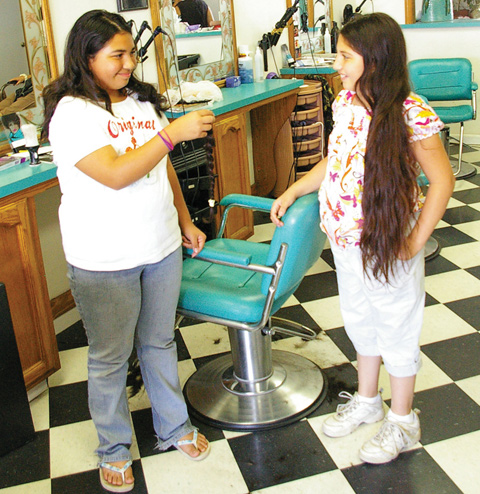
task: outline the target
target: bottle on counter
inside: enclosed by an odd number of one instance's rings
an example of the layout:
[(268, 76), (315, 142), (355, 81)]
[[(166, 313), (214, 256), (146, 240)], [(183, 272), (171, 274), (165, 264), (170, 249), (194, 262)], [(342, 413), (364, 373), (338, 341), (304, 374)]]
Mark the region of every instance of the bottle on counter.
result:
[(239, 45), (238, 50), (239, 54), (238, 65), (240, 78), (242, 84), (254, 82), (253, 69), (253, 59), (249, 56), (250, 52), (247, 45)]
[(260, 82), (264, 80), (263, 56), (259, 46), (257, 46), (255, 55), (254, 59), (255, 71), (255, 82)]
[(331, 36), (328, 28), (327, 26), (325, 30), (324, 41), (324, 48), (325, 54), (328, 54), (332, 53)]
[(332, 53), (336, 53), (337, 51), (336, 47), (338, 39), (339, 34), (339, 30), (336, 22), (334, 20), (331, 34), (331, 41)]

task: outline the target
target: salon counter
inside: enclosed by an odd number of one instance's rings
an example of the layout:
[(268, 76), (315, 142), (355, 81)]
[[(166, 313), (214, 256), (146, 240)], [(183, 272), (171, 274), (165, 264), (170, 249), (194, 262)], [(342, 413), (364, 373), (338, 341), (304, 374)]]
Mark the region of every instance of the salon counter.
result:
[(331, 88), (335, 96), (340, 92), (343, 88), (339, 74), (330, 66), (325, 66), (319, 65), (316, 67), (282, 68), (280, 71), (282, 78), (290, 78), (303, 77), (306, 75), (319, 75), (324, 76)]
[(16, 338), (25, 381), (27, 389), (34, 387), (60, 368), (60, 364), (53, 322), (53, 315), (48, 293), (35, 209), (35, 196), (40, 193), (58, 185), (56, 174), (56, 166), (51, 163), (44, 163), (32, 168), (27, 162), (4, 170), (0, 169), (0, 281), (5, 284)]
[[(214, 155), (216, 180), (215, 197), (216, 201), (231, 193), (253, 194), (263, 196), (271, 195), (278, 196), (285, 190), (291, 172), (293, 160), (293, 149), (290, 124), (290, 116), (296, 104), (297, 93), (304, 80), (296, 79), (268, 79), (261, 82), (249, 84), (243, 84), (236, 88), (222, 88), (223, 100), (204, 107), (212, 110), (217, 117), (213, 130), (215, 141)], [(225, 234), (230, 238), (247, 238), (253, 234), (253, 219), (251, 211), (237, 209), (230, 214)], [(250, 116), (254, 178), (250, 177), (247, 141), (247, 116)], [(183, 113), (171, 113), (170, 118), (179, 116)]]

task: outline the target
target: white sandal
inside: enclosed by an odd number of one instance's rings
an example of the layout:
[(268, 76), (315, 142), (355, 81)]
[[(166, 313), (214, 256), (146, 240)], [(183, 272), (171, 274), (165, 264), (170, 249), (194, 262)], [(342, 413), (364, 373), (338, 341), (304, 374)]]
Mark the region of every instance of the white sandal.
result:
[(209, 455), (210, 451), (210, 443), (208, 443), (207, 449), (201, 453), (199, 450), (199, 455), (194, 457), (190, 455), (179, 447), (181, 446), (193, 444), (198, 451), (197, 443), (198, 431), (194, 429), (193, 438), (191, 439), (177, 441), (173, 446), (181, 453), (189, 459), (193, 461), (200, 461), (205, 459)]
[[(130, 484), (125, 484), (125, 473), (128, 468), (132, 466), (132, 461), (130, 460), (121, 468), (119, 468), (106, 462), (100, 463), (99, 468), (100, 481), (103, 488), (110, 492), (121, 493), (125, 493), (133, 490), (134, 486), (134, 482)], [(117, 473), (120, 473), (122, 477), (122, 485), (114, 485), (106, 481), (103, 475), (103, 467)]]

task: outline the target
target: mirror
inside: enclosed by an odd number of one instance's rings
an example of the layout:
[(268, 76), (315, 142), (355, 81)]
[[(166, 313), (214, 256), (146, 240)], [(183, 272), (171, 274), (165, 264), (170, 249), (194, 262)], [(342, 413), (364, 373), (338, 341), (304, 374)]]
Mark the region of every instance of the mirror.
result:
[[(237, 53), (234, 23), (233, 0), (218, 0), (218, 14), (221, 25), (221, 44), (211, 50), (216, 58), (203, 64), (177, 70), (177, 53), (180, 53), (178, 48), (182, 38), (176, 39), (175, 32), (175, 22), (174, 18), (172, 0), (153, 0), (151, 3), (152, 25), (160, 25), (168, 34), (168, 38), (157, 36), (155, 40), (159, 75), (160, 91), (164, 92), (166, 88), (177, 87), (180, 81), (196, 82), (202, 80), (216, 81), (235, 74)], [(215, 35), (193, 37), (195, 45), (194, 54), (207, 52), (198, 48), (200, 45), (199, 40), (203, 37), (207, 39), (203, 45), (209, 44), (208, 38), (215, 38)], [(185, 54), (182, 47), (182, 54)], [(213, 41), (211, 46), (215, 46)]]
[[(189, 18), (187, 15), (184, 16), (188, 23), (181, 23), (176, 21), (176, 12), (174, 12), (175, 31), (175, 39), (177, 51), (177, 62), (180, 70), (191, 67), (219, 61), (223, 59), (223, 47), (220, 14), (220, 4), (219, 0), (203, 0), (209, 9), (205, 24), (210, 20), (211, 26), (203, 26), (191, 32), (189, 25), (194, 24), (198, 21), (198, 17)], [(183, 0), (171, 0), (177, 12), (182, 6)]]
[[(43, 118), (43, 113), (41, 101), (41, 94), (44, 87), (53, 78), (57, 76), (57, 69), (50, 18), (48, 0), (2, 0), (2, 11), (7, 8), (8, 18), (2, 17), (5, 24), (13, 24), (13, 30), (23, 37), (23, 50), (26, 56), (24, 63), (25, 70), (23, 73), (31, 75), (34, 98), (34, 105), (17, 113), (22, 124), (31, 123), (41, 125)], [(0, 132), (0, 155), (11, 151), (5, 132)], [(2, 28), (0, 46), (7, 46), (7, 42), (2, 39), (8, 32)], [(12, 78), (18, 76), (21, 72), (8, 76), (6, 71), (2, 71), (2, 77)], [(6, 59), (6, 55), (0, 51), (2, 63)], [(2, 86), (9, 80), (0, 81)], [(21, 39), (17, 37), (18, 42), (22, 43)], [(11, 86), (10, 94), (15, 87)], [(16, 64), (15, 70), (21, 66)]]
[[(332, 6), (333, 0), (300, 0), (299, 7), (294, 17), (295, 21), (288, 23), (290, 53), (298, 60), (302, 55), (311, 56), (311, 49), (315, 52), (323, 50), (323, 45), (319, 41), (322, 23), (327, 24), (331, 31), (333, 10)], [(300, 20), (303, 13), (307, 14), (308, 33), (301, 31)], [(289, 8), (293, 4), (292, 0), (286, 0), (286, 7)], [(294, 30), (294, 22), (296, 26)]]

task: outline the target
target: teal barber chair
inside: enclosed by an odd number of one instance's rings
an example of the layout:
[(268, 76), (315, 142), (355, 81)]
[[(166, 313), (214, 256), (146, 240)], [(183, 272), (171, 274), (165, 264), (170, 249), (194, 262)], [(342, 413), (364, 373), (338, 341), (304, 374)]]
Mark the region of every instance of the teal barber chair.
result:
[(307, 271), (319, 259), (327, 236), (320, 230), (319, 208), (317, 194), (312, 194), (299, 198), (288, 210), (283, 218), (284, 226), (276, 229), (270, 244), (222, 238), (228, 214), (233, 207), (269, 212), (273, 199), (233, 194), (224, 198), (220, 204), (226, 207), (217, 238), (207, 242), (205, 247), (197, 257), (185, 259), (179, 303), (177, 311), (179, 316), (220, 324), (228, 327), (231, 353), (217, 358), (199, 368), (185, 384), (184, 393), (191, 413), (206, 422), (224, 429), (248, 431), (278, 427), (299, 420), (315, 409), (324, 399), (326, 392), (326, 382), (321, 370), (315, 363), (297, 354), (272, 349), (272, 335), (277, 332), (310, 340), (317, 336), (314, 331), (297, 323), (273, 317), (298, 287)]
[[(458, 178), (468, 178), (476, 174), (476, 168), (471, 164), (462, 162), (464, 131), (464, 122), (476, 119), (476, 91), (478, 87), (477, 83), (473, 82), (472, 66), (469, 60), (464, 58), (446, 58), (444, 59), (421, 59), (410, 62), (408, 66), (412, 85), (414, 92), (426, 98), (432, 106), (445, 125), (460, 123), (459, 153), (458, 164), (452, 164), (455, 171), (454, 175)], [(445, 128), (446, 135), (447, 153), (449, 140), (448, 128)], [(442, 106), (434, 106), (435, 102), (443, 102)]]

